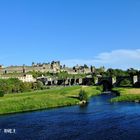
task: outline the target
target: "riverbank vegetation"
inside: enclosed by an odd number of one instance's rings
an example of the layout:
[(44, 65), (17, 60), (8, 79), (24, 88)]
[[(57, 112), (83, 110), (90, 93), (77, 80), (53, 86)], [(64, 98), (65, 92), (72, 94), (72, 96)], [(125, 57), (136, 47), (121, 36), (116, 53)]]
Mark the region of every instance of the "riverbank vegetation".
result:
[(82, 101), (86, 101), (87, 103), (88, 97), (88, 96), (86, 92), (84, 92), (86, 91), (81, 89), (79, 93), (79, 100)]
[(77, 98), (79, 95), (80, 90), (84, 90), (89, 98), (92, 96), (94, 96), (100, 94), (101, 92), (97, 87), (89, 86), (75, 86), (71, 87), (56, 87), (51, 89), (41, 90), (30, 92), (26, 92), (18, 94), (5, 94), (5, 96), (4, 97), (0, 97), (0, 114), (6, 114), (13, 113), (30, 111), (44, 109), (59, 107), (66, 106), (74, 105), (79, 104), (79, 99)]
[(114, 88), (113, 91), (118, 93), (121, 95), (111, 99), (111, 102), (140, 102), (140, 89), (138, 88)]
[(82, 78), (86, 77), (86, 74), (70, 74), (66, 71), (58, 72), (58, 73), (44, 72), (35, 71), (31, 71), (26, 74), (32, 74), (34, 78), (41, 77), (43, 75), (44, 76), (53, 77), (57, 77), (59, 79), (75, 78)]
[[(16, 78), (11, 78), (7, 79), (0, 79), (0, 91), (4, 93), (4, 94), (13, 93), (19, 93), (33, 91), (38, 90), (42, 90), (46, 88), (46, 86), (44, 86), (42, 82), (38, 81), (35, 83), (24, 82), (24, 83), (18, 79)], [(2, 94), (1, 92), (0, 95)]]

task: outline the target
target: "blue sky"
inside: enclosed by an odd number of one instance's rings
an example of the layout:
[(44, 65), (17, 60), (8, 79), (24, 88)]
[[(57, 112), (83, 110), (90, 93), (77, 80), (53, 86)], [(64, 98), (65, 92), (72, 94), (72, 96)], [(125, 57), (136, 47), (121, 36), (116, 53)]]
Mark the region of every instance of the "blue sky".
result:
[(71, 66), (77, 64), (77, 63), (82, 64), (86, 63), (89, 65), (94, 65), (98, 67), (103, 65), (107, 67), (120, 68), (125, 69), (131, 67), (140, 68), (140, 6), (140, 0), (11, 0), (0, 0), (0, 48), (1, 52), (0, 59), (0, 63), (4, 65), (20, 65), (25, 64), (29, 65), (33, 62), (46, 62), (54, 60), (59, 60), (67, 65)]

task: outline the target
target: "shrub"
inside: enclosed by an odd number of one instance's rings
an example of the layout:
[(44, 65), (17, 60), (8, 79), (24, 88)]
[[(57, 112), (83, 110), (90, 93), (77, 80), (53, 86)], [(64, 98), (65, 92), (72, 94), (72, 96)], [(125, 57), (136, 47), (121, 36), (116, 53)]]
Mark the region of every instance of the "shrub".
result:
[(126, 79), (124, 79), (124, 80), (120, 82), (120, 86), (132, 86), (132, 84), (130, 80)]
[(27, 92), (32, 90), (32, 84), (27, 82), (23, 82), (25, 83), (21, 83), (20, 86), (20, 92)]
[(88, 99), (87, 93), (83, 90), (80, 90), (79, 95), (79, 100), (81, 101), (85, 100), (86, 102)]
[(4, 91), (0, 91), (0, 97), (3, 97), (4, 95)]
[(39, 90), (44, 88), (44, 84), (40, 81), (37, 81), (37, 89)]
[(96, 90), (98, 90), (102, 92), (103, 92), (103, 85), (99, 86), (98, 87), (97, 85)]
[(35, 82), (37, 83), (32, 83), (32, 89), (35, 90), (41, 90), (45, 89), (45, 88), (44, 84), (40, 81)]

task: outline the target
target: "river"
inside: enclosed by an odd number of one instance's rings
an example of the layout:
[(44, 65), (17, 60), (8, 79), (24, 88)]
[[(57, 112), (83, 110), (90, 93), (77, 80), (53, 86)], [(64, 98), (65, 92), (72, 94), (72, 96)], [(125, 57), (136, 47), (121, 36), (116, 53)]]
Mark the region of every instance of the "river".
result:
[[(112, 96), (110, 95), (100, 95), (102, 96), (97, 96), (91, 99), (88, 105), (84, 107), (74, 106), (55, 109), (40, 111), (26, 113), (16, 114), (10, 115), (0, 116), (0, 140), (140, 140), (140, 104), (136, 103), (110, 103), (109, 100)], [(11, 129), (15, 131), (13, 134), (8, 133), (4, 133), (4, 129)]]

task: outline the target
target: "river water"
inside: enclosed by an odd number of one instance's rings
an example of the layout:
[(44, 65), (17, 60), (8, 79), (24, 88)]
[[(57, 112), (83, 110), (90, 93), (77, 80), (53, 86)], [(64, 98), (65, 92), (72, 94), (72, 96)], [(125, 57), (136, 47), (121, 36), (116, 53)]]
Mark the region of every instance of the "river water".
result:
[[(56, 109), (40, 111), (27, 113), (17, 114), (4, 116), (0, 116), (0, 140), (140, 140), (140, 104), (136, 103), (110, 103), (109, 100), (112, 96), (110, 95), (103, 95), (92, 98), (87, 106), (83, 107), (76, 106), (60, 108)], [(16, 131), (12, 134), (8, 133), (4, 133), (4, 129), (11, 129)]]

